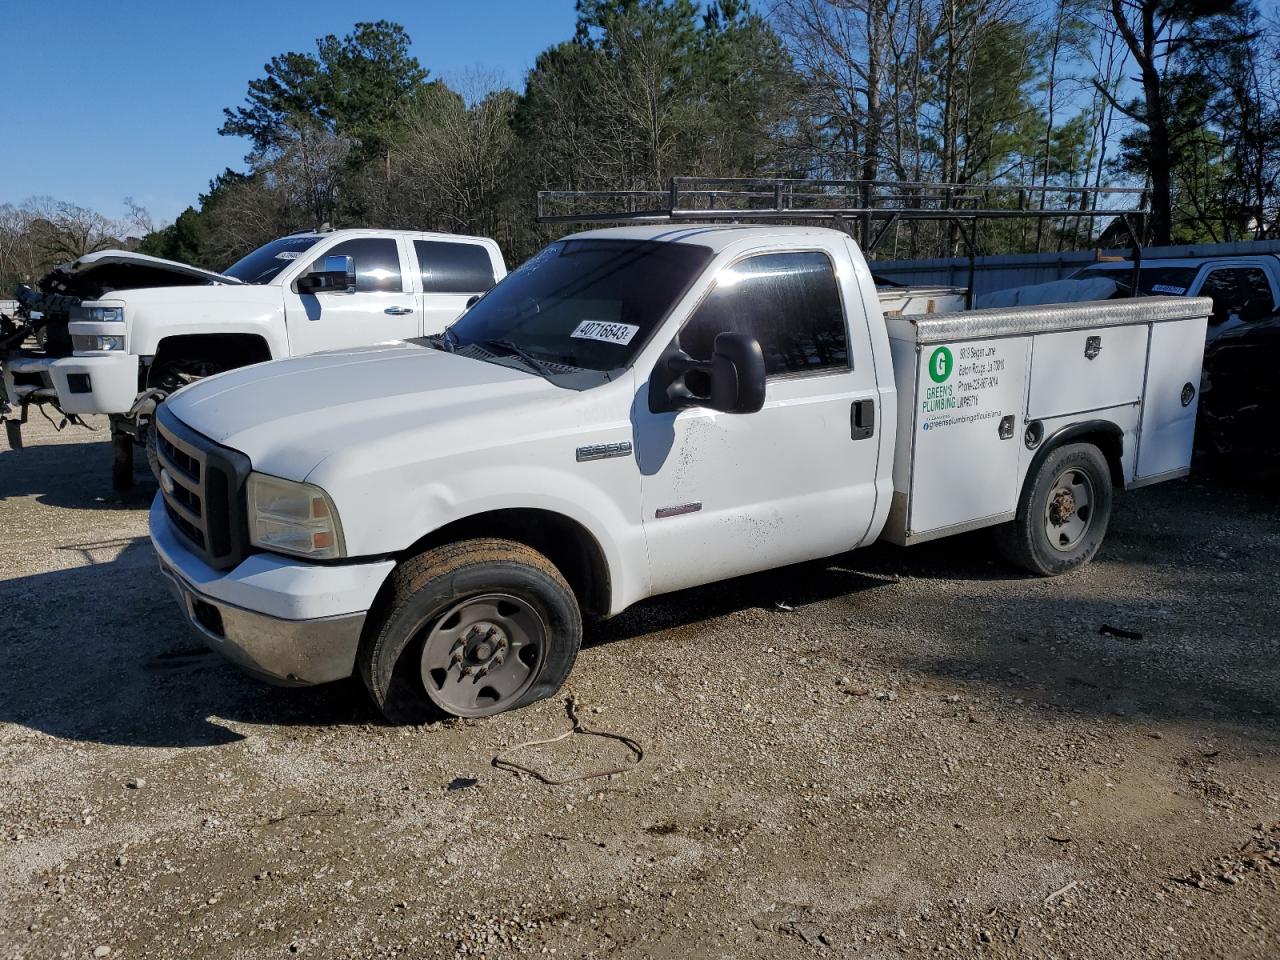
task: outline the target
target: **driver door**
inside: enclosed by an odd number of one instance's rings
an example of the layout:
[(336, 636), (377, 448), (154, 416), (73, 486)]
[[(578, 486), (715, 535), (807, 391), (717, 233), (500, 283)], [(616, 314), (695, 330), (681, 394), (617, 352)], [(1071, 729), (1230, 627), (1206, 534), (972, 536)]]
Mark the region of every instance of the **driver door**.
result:
[(310, 257), (304, 272), (322, 268), (325, 256), (349, 256), (354, 258), (356, 274), (356, 292), (332, 291), (299, 294), (295, 280), (285, 291), (286, 322), (292, 356), (410, 338), (420, 335), (420, 319), (417, 307), (417, 298), (405, 266), (400, 241), (391, 237), (358, 237), (339, 242)]
[[(820, 248), (748, 256), (726, 269), (677, 335), (678, 347), (698, 360), (709, 358), (715, 335), (725, 331), (753, 334), (762, 346), (768, 376), (764, 408), (753, 414), (724, 414), (701, 406), (664, 414), (650, 412), (646, 388), (639, 390), (634, 411), (642, 485), (643, 520), (649, 551), (653, 593), (659, 593), (813, 558), (833, 555), (854, 547), (868, 532), (875, 508), (878, 447), (877, 387), (866, 326), (856, 288), (842, 289), (829, 252)], [(846, 324), (845, 301), (857, 312), (852, 325)]]

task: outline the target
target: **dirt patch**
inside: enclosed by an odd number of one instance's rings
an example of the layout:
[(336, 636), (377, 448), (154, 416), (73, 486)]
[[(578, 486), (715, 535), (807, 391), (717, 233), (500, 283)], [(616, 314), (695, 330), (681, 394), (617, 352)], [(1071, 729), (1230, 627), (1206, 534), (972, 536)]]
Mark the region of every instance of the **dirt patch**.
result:
[[(563, 696), (504, 717), (401, 730), (379, 726), (352, 684), (303, 691), (264, 688), (205, 651), (180, 622), (144, 537), (150, 484), (124, 499), (110, 495), (104, 435), (45, 431), (0, 457), (0, 957), (513, 956), (783, 957), (900, 955), (1266, 957), (1280, 952), (1280, 892), (1275, 825), (1280, 819), (1280, 571), (1280, 513), (1274, 481), (1173, 483), (1122, 496), (1100, 560), (1080, 573), (1053, 581), (1025, 579), (999, 564), (981, 535), (904, 550), (884, 547), (650, 601), (592, 629), (569, 686), (588, 727), (625, 734), (643, 747), (644, 760), (626, 773), (554, 787), (492, 767), (493, 756), (568, 729)], [(627, 762), (627, 751), (576, 736), (525, 752), (525, 759), (567, 773)]]

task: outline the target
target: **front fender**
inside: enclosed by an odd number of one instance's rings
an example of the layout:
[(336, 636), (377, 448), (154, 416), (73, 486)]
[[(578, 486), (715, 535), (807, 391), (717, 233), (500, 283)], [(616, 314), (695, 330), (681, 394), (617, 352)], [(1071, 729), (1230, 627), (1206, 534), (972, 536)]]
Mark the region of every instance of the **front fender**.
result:
[(616, 613), (649, 594), (650, 581), (640, 508), (640, 476), (634, 460), (630, 457), (587, 463), (570, 462), (578, 470), (546, 464), (503, 464), (473, 462), (452, 470), (445, 476), (422, 476), (431, 469), (393, 471), (379, 477), (350, 475), (340, 478), (337, 473), (318, 468), (307, 479), (323, 487), (334, 500), (346, 535), (348, 554), (354, 557), (400, 554), (434, 532), (453, 523), (501, 510), (528, 509), (553, 512), (576, 522), (594, 538), (607, 565), (610, 587), (609, 614)]
[(149, 301), (126, 308), (126, 320), (129, 325), (129, 350), (140, 356), (155, 356), (162, 340), (173, 337), (206, 334), (244, 334), (262, 337), (267, 344), (273, 358), (286, 357), (289, 353), (282, 302), (274, 288), (264, 288), (276, 293), (276, 297), (257, 300), (238, 299), (233, 302), (191, 300)]

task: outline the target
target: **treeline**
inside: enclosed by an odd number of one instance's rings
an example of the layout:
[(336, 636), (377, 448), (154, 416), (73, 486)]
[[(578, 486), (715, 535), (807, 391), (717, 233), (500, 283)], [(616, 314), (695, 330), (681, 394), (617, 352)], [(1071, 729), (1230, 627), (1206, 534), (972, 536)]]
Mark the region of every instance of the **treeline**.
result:
[[(328, 223), (443, 230), (493, 235), (517, 261), (550, 235), (532, 222), (537, 189), (662, 189), (672, 175), (1013, 182), (1064, 187), (1130, 184), (1150, 190), (1149, 242), (1196, 242), (1272, 236), (1280, 229), (1280, 64), (1276, 30), (1248, 0), (776, 0), (765, 13), (742, 0), (578, 0), (576, 34), (540, 54), (518, 92), (479, 71), (444, 83), (410, 54), (410, 37), (397, 23), (360, 23), (345, 37), (321, 37), (314, 50), (277, 55), (250, 84), (242, 104), (226, 110), (221, 134), (245, 138), (251, 148), (242, 171), (227, 170), (172, 224), (145, 237), (144, 251), (219, 268), (271, 237)], [(1044, 225), (1006, 224), (984, 232), (985, 250), (1049, 249), (1092, 239), (1087, 228), (1065, 217)], [(952, 252), (954, 235), (904, 228), (881, 255), (916, 256)], [(1053, 202), (1067, 210), (1084, 201), (1071, 193)]]
[(109, 218), (96, 211), (47, 196), (31, 197), (18, 204), (0, 203), (0, 299), (7, 299), (16, 283), (38, 279), (52, 267), (94, 251), (111, 248), (137, 248), (145, 238), (157, 236), (155, 223), (145, 209), (130, 198), (124, 198), (128, 215), (121, 219)]

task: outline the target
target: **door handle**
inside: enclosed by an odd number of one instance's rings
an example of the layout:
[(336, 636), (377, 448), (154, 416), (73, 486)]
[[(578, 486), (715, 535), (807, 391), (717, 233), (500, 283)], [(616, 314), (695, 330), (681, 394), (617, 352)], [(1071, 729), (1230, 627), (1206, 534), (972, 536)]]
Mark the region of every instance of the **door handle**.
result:
[(409, 307), (389, 307), (384, 310), (385, 314), (396, 316), (411, 314), (413, 312), (413, 308)]
[(854, 401), (851, 408), (851, 439), (857, 441), (873, 436), (875, 428), (875, 405), (872, 399)]

